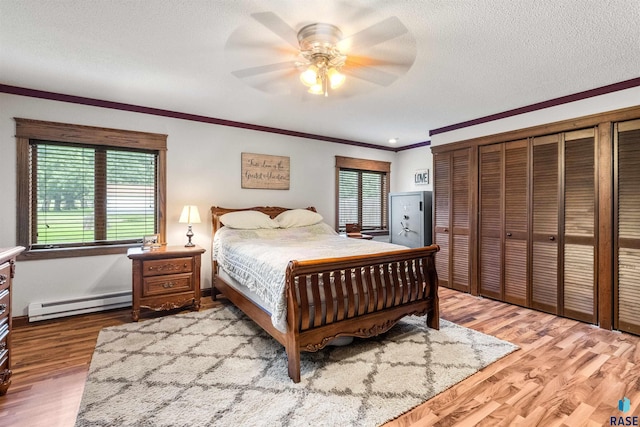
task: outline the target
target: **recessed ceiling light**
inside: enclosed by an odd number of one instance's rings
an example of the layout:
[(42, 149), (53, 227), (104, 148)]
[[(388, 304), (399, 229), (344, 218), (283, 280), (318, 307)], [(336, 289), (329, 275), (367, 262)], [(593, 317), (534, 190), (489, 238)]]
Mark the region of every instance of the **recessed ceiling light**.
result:
[(389, 143), (394, 144), (398, 142), (399, 140), (399, 138), (397, 137), (393, 137), (395, 138), (390, 138), (388, 141)]

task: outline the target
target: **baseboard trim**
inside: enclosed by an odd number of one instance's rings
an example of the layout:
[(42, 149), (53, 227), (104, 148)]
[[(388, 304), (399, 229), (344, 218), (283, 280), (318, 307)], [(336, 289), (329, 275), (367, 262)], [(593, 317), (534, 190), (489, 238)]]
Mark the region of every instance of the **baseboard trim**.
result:
[[(60, 318), (47, 320), (43, 320), (38, 322), (29, 322), (29, 318), (26, 314), (25, 316), (20, 316), (12, 317), (12, 328), (21, 327), (25, 327), (25, 326), (42, 324), (53, 321), (65, 319), (65, 318)], [(212, 293), (212, 288), (208, 288), (204, 289), (201, 289), (201, 297), (211, 297)], [(89, 316), (93, 314), (104, 313), (105, 311), (100, 312), (76, 315), (79, 316)], [(118, 310), (130, 310), (130, 306), (126, 308), (121, 308), (113, 309), (113, 311)], [(74, 317), (76, 316), (68, 316), (67, 318)]]

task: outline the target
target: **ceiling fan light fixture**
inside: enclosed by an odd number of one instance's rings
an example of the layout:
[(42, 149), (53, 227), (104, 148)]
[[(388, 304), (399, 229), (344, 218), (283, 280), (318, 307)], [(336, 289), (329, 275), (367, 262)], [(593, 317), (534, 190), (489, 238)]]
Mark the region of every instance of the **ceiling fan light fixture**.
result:
[(303, 84), (309, 87), (318, 84), (318, 68), (314, 65), (310, 65), (307, 69), (300, 74), (300, 79)]
[[(274, 62), (231, 71), (235, 77), (246, 80), (247, 84), (268, 93), (289, 93), (292, 89), (297, 92), (302, 84), (306, 91), (312, 86), (321, 84), (322, 90), (316, 86), (310, 93), (328, 96), (329, 92), (340, 91), (346, 98), (368, 87), (356, 84), (359, 81), (367, 81), (380, 86), (388, 86), (409, 70), (415, 61), (416, 51), (415, 40), (409, 31), (396, 16), (386, 18), (344, 38), (339, 27), (327, 23), (315, 22), (297, 29), (272, 12), (251, 13), (256, 21), (280, 39), (280, 43), (287, 44), (273, 49), (281, 58), (280, 62)], [(255, 48), (263, 45), (248, 42), (248, 31), (234, 31), (224, 49), (244, 62), (245, 54), (236, 54), (236, 47), (245, 46)], [(388, 44), (378, 49), (377, 45), (393, 40), (393, 44)], [(347, 84), (351, 87), (353, 82), (354, 88), (339, 89)], [(370, 10), (363, 7), (362, 11), (365, 15)], [(403, 47), (402, 52), (395, 53), (398, 47)], [(296, 83), (295, 77), (300, 78), (300, 83)], [(282, 83), (281, 78), (287, 79)]]
[(329, 80), (331, 89), (336, 89), (340, 87), (344, 83), (346, 79), (345, 75), (340, 73), (336, 68), (330, 68), (327, 73), (327, 76)]
[(309, 88), (308, 93), (328, 96), (328, 89), (338, 89), (345, 81), (345, 76), (339, 71), (346, 61), (346, 56), (341, 54), (336, 45), (342, 39), (342, 33), (338, 27), (328, 24), (316, 23), (305, 26), (299, 31), (297, 36), (299, 43), (301, 60), (297, 65), (304, 68), (300, 75), (301, 82)]

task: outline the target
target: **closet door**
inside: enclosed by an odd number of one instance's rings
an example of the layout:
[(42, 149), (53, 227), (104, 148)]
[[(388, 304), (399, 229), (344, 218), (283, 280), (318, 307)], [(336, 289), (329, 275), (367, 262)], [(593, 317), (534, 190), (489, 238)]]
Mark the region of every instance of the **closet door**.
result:
[(503, 232), (503, 162), (504, 144), (496, 144), (495, 145), (483, 146), (479, 148), (479, 210), (480, 214), (479, 223), (479, 294), (485, 296), (502, 300), (503, 296), (503, 244), (502, 240)]
[(558, 314), (558, 259), (559, 175), (559, 159), (560, 135), (550, 135), (534, 138), (532, 144), (532, 206), (533, 216), (532, 220), (531, 283), (531, 307), (554, 314)]
[(640, 179), (640, 119), (627, 122), (617, 123), (614, 127), (615, 161), (616, 179), (615, 183), (616, 205), (616, 241), (614, 247), (615, 254), (614, 285), (614, 327), (620, 330), (640, 334)]
[(451, 219), (452, 228), (451, 245), (451, 284), (453, 289), (470, 292), (470, 221), (471, 215), (470, 211), (471, 203), (470, 178), (471, 158), (471, 149), (465, 149), (452, 152), (451, 175), (452, 184)]
[(564, 133), (564, 219), (562, 287), (562, 315), (575, 319), (592, 323), (596, 322), (596, 262), (596, 238), (595, 231), (596, 221), (595, 132), (594, 128)]
[(505, 143), (504, 170), (505, 179), (504, 200), (504, 228), (503, 232), (504, 244), (504, 301), (524, 306), (528, 305), (528, 228), (529, 219), (528, 170), (528, 140)]
[(528, 284), (527, 277), (528, 269), (528, 140), (522, 140), (481, 147), (479, 156), (480, 178), (479, 211), (480, 211), (479, 292), (482, 295), (521, 305), (527, 305)]
[(440, 251), (436, 256), (436, 267), (440, 285), (467, 292), (470, 290), (470, 210), (471, 202), (470, 179), (471, 153), (470, 148), (443, 153), (434, 153), (434, 197), (435, 201), (434, 224), (434, 242), (440, 246)]
[(450, 282), (450, 258), (449, 260), (450, 220), (451, 213), (450, 204), (451, 194), (450, 190), (451, 184), (450, 173), (451, 153), (433, 153), (434, 164), (434, 243), (440, 246), (440, 250), (436, 255), (435, 263), (438, 276), (439, 285), (447, 287), (451, 287)]

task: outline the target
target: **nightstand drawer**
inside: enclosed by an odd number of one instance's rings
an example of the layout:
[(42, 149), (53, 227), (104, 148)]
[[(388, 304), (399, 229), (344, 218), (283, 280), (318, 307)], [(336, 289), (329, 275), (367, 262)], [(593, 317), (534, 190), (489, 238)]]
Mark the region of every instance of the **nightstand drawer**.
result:
[(171, 294), (180, 292), (191, 291), (193, 290), (192, 274), (188, 273), (180, 274), (166, 275), (159, 277), (144, 278), (143, 291), (143, 297), (167, 294)]
[(143, 261), (143, 276), (152, 276), (192, 272), (192, 257), (184, 257), (182, 258), (163, 259)]

